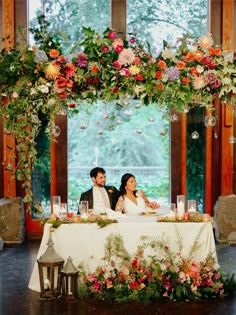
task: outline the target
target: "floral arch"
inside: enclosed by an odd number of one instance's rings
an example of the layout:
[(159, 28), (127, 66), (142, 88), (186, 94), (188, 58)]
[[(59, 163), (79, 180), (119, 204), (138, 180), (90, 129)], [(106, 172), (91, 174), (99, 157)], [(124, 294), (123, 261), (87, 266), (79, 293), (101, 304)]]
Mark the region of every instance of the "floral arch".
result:
[(31, 30), (37, 43), (37, 47), (33, 47), (16, 45), (12, 48), (5, 48), (1, 51), (0, 64), (1, 113), (5, 123), (5, 132), (14, 135), (16, 140), (16, 153), (12, 150), (12, 160), (17, 160), (16, 169), (9, 163), (7, 168), (17, 180), (22, 181), (25, 192), (25, 203), (30, 204), (32, 200), (31, 181), (31, 169), (36, 159), (37, 152), (35, 146), (35, 141), (44, 120), (48, 121), (47, 134), (54, 141), (55, 116), (66, 109), (69, 115), (80, 111), (79, 100), (86, 100), (91, 106), (98, 98), (108, 102), (117, 100), (117, 106), (123, 106), (119, 100), (124, 99), (136, 98), (140, 100), (147, 106), (151, 103), (155, 103), (160, 107), (169, 110), (174, 109), (179, 112), (187, 111), (190, 106), (204, 106), (214, 115), (213, 101), (217, 94), (223, 103), (234, 103), (235, 93), (236, 71), (234, 54), (214, 45), (211, 33), (199, 38), (188, 38), (188, 35), (176, 40), (175, 48), (165, 42), (162, 52), (156, 56), (136, 38), (132, 36), (126, 40), (120, 39), (114, 30), (106, 29), (101, 35), (89, 28), (83, 28), (84, 38), (82, 42), (74, 45), (74, 51), (69, 58), (61, 54), (61, 35), (47, 33), (48, 23), (44, 16), (39, 16), (39, 28)]

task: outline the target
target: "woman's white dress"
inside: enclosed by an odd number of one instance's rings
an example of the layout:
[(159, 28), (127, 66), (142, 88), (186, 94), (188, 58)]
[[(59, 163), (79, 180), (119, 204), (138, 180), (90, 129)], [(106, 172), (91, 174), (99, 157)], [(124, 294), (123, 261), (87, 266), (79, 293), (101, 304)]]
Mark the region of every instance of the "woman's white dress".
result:
[(136, 195), (137, 195), (136, 200), (137, 200), (137, 204), (136, 204), (124, 195), (124, 208), (127, 214), (137, 214), (141, 212), (145, 211), (145, 202), (143, 198), (144, 197), (141, 197), (139, 190)]

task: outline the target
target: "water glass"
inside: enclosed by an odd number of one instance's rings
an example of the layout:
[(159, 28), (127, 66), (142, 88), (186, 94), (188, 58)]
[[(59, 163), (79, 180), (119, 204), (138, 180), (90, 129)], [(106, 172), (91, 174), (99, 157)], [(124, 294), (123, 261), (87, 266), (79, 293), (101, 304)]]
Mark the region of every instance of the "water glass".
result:
[(79, 210), (81, 217), (83, 217), (87, 218), (88, 216), (88, 201), (81, 201), (79, 205)]

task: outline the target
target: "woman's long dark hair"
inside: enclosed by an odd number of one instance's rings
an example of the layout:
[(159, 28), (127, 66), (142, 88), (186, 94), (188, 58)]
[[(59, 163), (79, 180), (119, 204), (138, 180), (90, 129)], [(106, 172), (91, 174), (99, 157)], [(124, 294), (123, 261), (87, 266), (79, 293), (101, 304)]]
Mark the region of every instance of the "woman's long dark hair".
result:
[[(123, 175), (121, 179), (120, 192), (120, 193), (123, 197), (126, 193), (126, 189), (125, 187), (126, 185), (128, 180), (132, 177), (136, 178), (135, 177), (134, 175), (130, 173), (127, 173)], [(136, 192), (138, 191), (134, 191), (134, 195), (136, 196)]]

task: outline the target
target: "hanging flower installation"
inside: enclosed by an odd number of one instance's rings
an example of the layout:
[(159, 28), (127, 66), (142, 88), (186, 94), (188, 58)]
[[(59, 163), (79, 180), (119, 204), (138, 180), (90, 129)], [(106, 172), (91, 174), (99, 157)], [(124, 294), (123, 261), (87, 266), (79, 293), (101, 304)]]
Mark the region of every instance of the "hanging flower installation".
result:
[(38, 16), (39, 28), (31, 29), (38, 47), (32, 47), (16, 45), (12, 48), (5, 47), (0, 54), (0, 91), (1, 95), (0, 112), (4, 119), (5, 131), (15, 136), (17, 153), (13, 155), (13, 160), (17, 159), (17, 167), (13, 168), (11, 164), (7, 165), (7, 169), (19, 180), (23, 181), (23, 185), (26, 193), (24, 201), (29, 204), (32, 200), (31, 183), (31, 169), (36, 159), (35, 143), (43, 121), (47, 121), (48, 125), (47, 132), (54, 139), (55, 116), (65, 109), (72, 113), (79, 111), (78, 100), (85, 100), (89, 106), (98, 99), (108, 102), (117, 100), (118, 106), (122, 106), (121, 99), (139, 98), (146, 105), (153, 103), (168, 110), (173, 108), (181, 112), (190, 104), (205, 106), (212, 110), (212, 101), (218, 94), (223, 102), (234, 102), (236, 91), (236, 71), (234, 55), (222, 51), (220, 47), (214, 46), (211, 34), (206, 35), (198, 39), (190, 39), (186, 36), (178, 40), (174, 48), (166, 43), (163, 50), (159, 55), (155, 56), (140, 43), (137, 38), (132, 37), (126, 40), (119, 38), (115, 31), (108, 29), (101, 35), (89, 28), (83, 28), (84, 40), (78, 45), (73, 45), (75, 50), (80, 52), (69, 57), (62, 54), (61, 37), (47, 32), (48, 24), (44, 16)]

